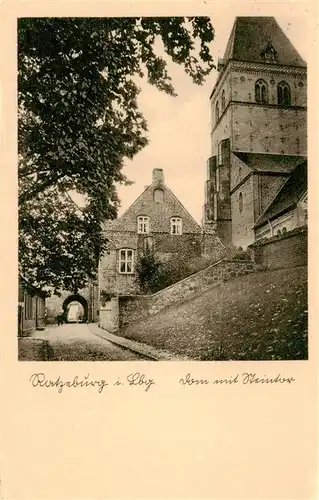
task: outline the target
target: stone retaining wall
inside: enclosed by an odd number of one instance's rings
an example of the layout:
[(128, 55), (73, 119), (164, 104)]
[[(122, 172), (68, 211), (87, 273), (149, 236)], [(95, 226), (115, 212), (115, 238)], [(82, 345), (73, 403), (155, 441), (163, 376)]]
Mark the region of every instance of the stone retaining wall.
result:
[(140, 296), (125, 296), (119, 297), (119, 328), (125, 327), (126, 325), (157, 313), (165, 308), (182, 301), (188, 298), (198, 292), (202, 292), (210, 288), (216, 284), (247, 274), (256, 270), (254, 263), (247, 261), (239, 261), (223, 259), (207, 268), (152, 295)]
[(258, 265), (268, 269), (275, 269), (297, 267), (307, 265), (307, 240), (308, 232), (306, 227), (302, 227), (288, 232), (282, 235), (259, 241), (249, 247), (251, 249), (254, 261)]

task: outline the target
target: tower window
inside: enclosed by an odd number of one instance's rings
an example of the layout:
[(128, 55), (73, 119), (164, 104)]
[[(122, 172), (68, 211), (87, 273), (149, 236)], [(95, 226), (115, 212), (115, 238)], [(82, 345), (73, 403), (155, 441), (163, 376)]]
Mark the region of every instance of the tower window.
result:
[(239, 194), (238, 202), (239, 208), (239, 212), (242, 213), (243, 209), (243, 196), (241, 192)]
[(164, 194), (163, 190), (161, 189), (155, 189), (153, 193), (154, 199), (155, 202), (159, 203), (163, 202)]
[(277, 89), (277, 94), (278, 104), (283, 106), (287, 106), (291, 105), (291, 93), (289, 85), (285, 82), (283, 81), (278, 84)]
[(138, 219), (138, 233), (141, 234), (148, 234), (149, 232), (149, 217), (143, 216), (139, 216)]
[(268, 87), (265, 81), (260, 79), (255, 84), (255, 101), (258, 103), (268, 104)]
[(222, 93), (222, 99), (221, 97), (222, 101), (221, 99), (222, 105), (222, 112), (225, 108), (225, 90), (223, 90)]
[(182, 233), (182, 219), (178, 217), (175, 217), (171, 218), (171, 234), (174, 235), (181, 235)]
[(219, 102), (217, 102), (216, 105), (215, 116), (215, 118), (216, 124), (219, 120)]

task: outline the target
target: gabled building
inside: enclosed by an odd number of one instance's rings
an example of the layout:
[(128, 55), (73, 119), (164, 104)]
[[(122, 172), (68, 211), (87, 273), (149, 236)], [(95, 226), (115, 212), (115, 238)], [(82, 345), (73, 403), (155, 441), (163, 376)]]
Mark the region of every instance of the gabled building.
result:
[(210, 97), (211, 115), (211, 156), (208, 161), (208, 168), (204, 209), (206, 226), (211, 225), (224, 243), (228, 243), (245, 248), (255, 240), (255, 225), (276, 194), (287, 181), (294, 169), (307, 155), (307, 85), (306, 64), (286, 36), (274, 18), (270, 17), (237, 17), (229, 38), (224, 57), (218, 64), (219, 75), (215, 86)]
[(203, 240), (201, 227), (166, 185), (162, 169), (153, 169), (152, 182), (122, 216), (115, 220), (105, 222), (105, 232), (109, 242), (109, 252), (104, 255), (100, 262), (99, 277), (99, 291), (108, 294), (125, 295), (139, 292), (136, 280), (135, 268), (138, 257), (147, 247), (152, 249), (158, 258), (162, 261), (170, 260), (178, 257), (187, 260), (191, 259), (202, 254), (202, 246)]

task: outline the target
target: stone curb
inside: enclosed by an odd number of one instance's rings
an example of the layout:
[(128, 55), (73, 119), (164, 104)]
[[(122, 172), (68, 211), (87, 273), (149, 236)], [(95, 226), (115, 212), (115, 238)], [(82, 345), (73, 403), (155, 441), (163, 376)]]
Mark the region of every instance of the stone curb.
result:
[(90, 329), (92, 333), (113, 343), (120, 346), (147, 357), (155, 361), (159, 361), (163, 360), (170, 361), (178, 361), (183, 360), (188, 358), (179, 358), (169, 353), (162, 351), (156, 349), (146, 344), (130, 340), (111, 333), (91, 323), (87, 325)]

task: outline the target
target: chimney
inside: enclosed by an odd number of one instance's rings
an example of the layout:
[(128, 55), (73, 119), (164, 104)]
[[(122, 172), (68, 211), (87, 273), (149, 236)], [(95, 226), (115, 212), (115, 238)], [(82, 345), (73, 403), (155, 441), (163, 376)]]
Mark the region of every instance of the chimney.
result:
[(154, 170), (153, 168), (152, 180), (152, 184), (155, 185), (160, 184), (164, 184), (164, 180), (163, 169), (161, 169), (155, 168)]

